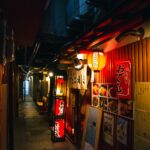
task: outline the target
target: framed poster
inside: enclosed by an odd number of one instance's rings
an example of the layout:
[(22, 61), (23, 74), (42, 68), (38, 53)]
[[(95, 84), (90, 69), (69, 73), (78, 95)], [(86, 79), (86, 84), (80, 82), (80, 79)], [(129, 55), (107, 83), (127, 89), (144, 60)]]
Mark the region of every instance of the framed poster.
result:
[(86, 116), (86, 122), (85, 127), (83, 133), (81, 148), (83, 150), (97, 150), (99, 149), (98, 145), (99, 147), (100, 130), (101, 129), (102, 115), (102, 109), (100, 108), (88, 105), (87, 107)]
[(105, 142), (112, 146), (114, 145), (114, 116), (110, 114), (106, 113), (104, 113), (103, 129), (103, 138)]
[(131, 62), (129, 61), (120, 61), (122, 62), (118, 62), (116, 68), (116, 74), (117, 90), (117, 94), (118, 98), (123, 99), (131, 99)]
[(126, 145), (127, 145), (127, 135), (128, 125), (128, 121), (119, 117), (117, 119), (117, 141), (118, 141), (123, 144)]

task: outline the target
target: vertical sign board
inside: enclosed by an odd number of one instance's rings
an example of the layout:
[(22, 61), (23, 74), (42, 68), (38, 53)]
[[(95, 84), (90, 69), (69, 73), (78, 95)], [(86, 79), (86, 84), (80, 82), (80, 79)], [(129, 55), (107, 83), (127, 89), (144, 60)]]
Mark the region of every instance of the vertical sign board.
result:
[(88, 104), (87, 108), (86, 119), (86, 125), (83, 132), (82, 142), (81, 146), (81, 150), (99, 150), (99, 141), (100, 133), (102, 118), (102, 109), (97, 107), (89, 106)]
[(117, 90), (117, 94), (118, 98), (123, 99), (131, 99), (131, 62), (129, 61), (122, 61), (117, 63), (116, 74)]
[(137, 82), (135, 85), (135, 105), (134, 120), (135, 118), (134, 125), (134, 150), (150, 150), (150, 82)]

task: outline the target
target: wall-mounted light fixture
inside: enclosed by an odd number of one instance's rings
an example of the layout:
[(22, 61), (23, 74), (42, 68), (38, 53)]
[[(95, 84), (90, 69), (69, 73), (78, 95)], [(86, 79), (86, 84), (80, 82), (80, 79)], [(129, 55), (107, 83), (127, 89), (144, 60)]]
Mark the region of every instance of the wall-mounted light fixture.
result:
[(82, 60), (77, 58), (76, 57), (73, 61), (74, 68), (77, 70), (81, 70), (82, 69), (84, 65)]

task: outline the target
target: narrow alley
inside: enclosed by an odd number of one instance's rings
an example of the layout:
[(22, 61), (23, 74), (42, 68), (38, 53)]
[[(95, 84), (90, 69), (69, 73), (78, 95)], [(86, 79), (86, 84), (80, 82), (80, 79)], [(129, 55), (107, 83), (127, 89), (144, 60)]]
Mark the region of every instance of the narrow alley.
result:
[(0, 0), (0, 150), (150, 150), (150, 65), (150, 0)]
[(64, 142), (57, 142), (53, 143), (51, 140), (51, 136), (49, 126), (48, 116), (45, 114), (46, 115), (41, 115), (38, 111), (35, 104), (30, 96), (26, 96), (24, 102), (20, 102), (19, 105), (18, 117), (15, 121), (14, 130), (14, 150), (76, 150), (75, 146), (70, 143), (66, 138)]

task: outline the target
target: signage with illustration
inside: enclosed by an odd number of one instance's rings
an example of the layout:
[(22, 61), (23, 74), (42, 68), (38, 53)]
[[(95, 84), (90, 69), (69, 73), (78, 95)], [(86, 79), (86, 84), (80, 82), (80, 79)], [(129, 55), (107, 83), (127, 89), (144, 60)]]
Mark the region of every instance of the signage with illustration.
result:
[(122, 61), (117, 63), (116, 74), (117, 90), (117, 94), (118, 98), (123, 99), (131, 99), (131, 62), (129, 61)]

